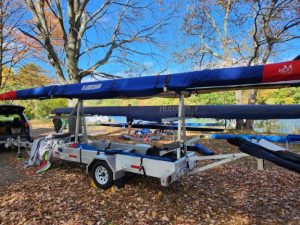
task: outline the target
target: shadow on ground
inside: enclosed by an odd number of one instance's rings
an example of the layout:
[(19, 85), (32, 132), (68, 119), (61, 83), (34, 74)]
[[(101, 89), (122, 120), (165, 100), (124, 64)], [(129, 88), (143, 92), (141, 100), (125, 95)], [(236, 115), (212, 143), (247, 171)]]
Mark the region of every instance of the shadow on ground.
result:
[(34, 128), (32, 131), (33, 134), (32, 134), (34, 138), (38, 138), (43, 137), (49, 134), (49, 133), (54, 132), (54, 129), (52, 128)]
[(13, 158), (15, 158), (17, 157), (17, 153), (15, 150), (1, 149), (0, 150), (0, 175), (0, 186), (6, 186), (12, 184), (16, 182), (19, 182), (26, 178), (23, 175), (16, 170), (16, 166)]

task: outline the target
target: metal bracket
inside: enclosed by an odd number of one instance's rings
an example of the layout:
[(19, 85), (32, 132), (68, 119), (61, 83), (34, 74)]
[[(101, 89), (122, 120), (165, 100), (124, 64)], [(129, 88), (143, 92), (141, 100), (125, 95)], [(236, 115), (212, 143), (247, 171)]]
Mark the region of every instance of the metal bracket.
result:
[(200, 137), (195, 137), (193, 138), (192, 138), (188, 140), (184, 143), (186, 146), (190, 146), (191, 145), (195, 142), (199, 141), (200, 139)]
[(225, 154), (209, 156), (197, 156), (189, 158), (188, 160), (193, 161), (213, 160), (217, 159), (221, 159), (221, 160), (204, 166), (194, 170), (189, 173), (188, 175), (194, 175), (198, 173), (212, 168), (230, 162), (234, 161), (243, 157), (247, 157), (251, 156), (245, 153), (234, 153), (232, 154)]

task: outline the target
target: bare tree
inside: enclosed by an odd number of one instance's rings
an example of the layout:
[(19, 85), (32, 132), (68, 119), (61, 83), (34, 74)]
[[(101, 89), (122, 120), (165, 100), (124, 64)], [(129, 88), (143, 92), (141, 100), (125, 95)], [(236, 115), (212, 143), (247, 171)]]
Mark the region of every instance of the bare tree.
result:
[(176, 7), (175, 5), (170, 6), (163, 6), (163, 12), (158, 10), (159, 1), (110, 0), (100, 1), (78, 0), (46, 0), (42, 1), (32, 0), (25, 0), (31, 12), (33, 18), (29, 28), (20, 30), (29, 37), (43, 49), (47, 59), (55, 70), (59, 83), (71, 83), (81, 81), (82, 78), (90, 75), (110, 78), (115, 76), (106, 72), (102, 67), (109, 63), (119, 63), (131, 68), (138, 65), (139, 61), (134, 59), (133, 55), (140, 55), (140, 57), (153, 56), (151, 51), (142, 50), (146, 48), (136, 47), (146, 44), (160, 45), (159, 33), (172, 17)]
[(28, 46), (24, 45), (18, 29), (22, 24), (25, 12), (24, 8), (21, 2), (17, 0), (0, 0), (0, 91), (4, 88), (8, 79), (13, 73), (13, 68), (25, 57), (28, 52)]
[[(300, 4), (298, 0), (257, 0), (253, 1), (245, 0), (241, 1), (233, 0), (216, 0), (208, 1), (192, 0), (187, 9), (182, 27), (184, 34), (194, 42), (191, 46), (185, 49), (185, 54), (179, 54), (200, 67), (204, 65), (207, 67), (218, 66), (253, 65), (260, 63), (266, 63), (278, 44), (284, 43), (300, 37), (299, 31), (300, 17)], [(177, 54), (174, 54), (181, 60), (185, 60)]]
[[(195, 42), (192, 45), (184, 50), (186, 54), (175, 54), (178, 60), (189, 60), (198, 67), (228, 67), (242, 65), (248, 65), (265, 64), (272, 53), (276, 53), (276, 47), (280, 47), (284, 43), (299, 38), (299, 29), (300, 19), (299, 12), (300, 4), (298, 0), (260, 0), (250, 1), (246, 0), (242, 1), (232, 0), (216, 0), (208, 1), (192, 0), (192, 4), (187, 9), (182, 28), (186, 36)], [(256, 90), (251, 90), (248, 102), (254, 105), (256, 97)], [(236, 91), (236, 100), (237, 104), (241, 104), (242, 100), (242, 91)], [(181, 57), (185, 55), (186, 59)]]
[[(252, 42), (252, 49), (247, 65), (263, 64), (267, 63), (272, 53), (275, 54), (280, 52), (276, 48), (289, 41), (300, 38), (300, 2), (291, 0), (256, 0), (253, 26), (253, 30), (251, 38)], [(248, 100), (248, 104), (256, 104), (257, 89), (251, 89), (249, 95)], [(246, 129), (253, 129), (253, 121), (247, 120), (244, 125)]]

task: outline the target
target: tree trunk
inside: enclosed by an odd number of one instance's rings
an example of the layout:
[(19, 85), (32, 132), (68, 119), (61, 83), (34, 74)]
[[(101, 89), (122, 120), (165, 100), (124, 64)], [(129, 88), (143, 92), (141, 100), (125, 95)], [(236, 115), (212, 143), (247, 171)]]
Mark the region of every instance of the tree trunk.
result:
[(68, 99), (68, 107), (75, 107), (78, 101), (78, 99)]
[[(68, 120), (69, 126), (69, 133), (74, 134), (75, 134), (76, 126), (76, 113), (75, 115), (69, 116)], [(78, 99), (68, 99), (68, 107), (72, 107), (72, 108), (76, 107), (77, 102), (78, 104)], [(82, 131), (82, 117), (80, 117), (80, 122), (79, 133), (83, 132)], [(81, 81), (76, 79), (72, 79), (68, 82), (71, 83), (78, 83)], [(78, 77), (76, 74), (73, 76)], [(71, 79), (71, 76), (70, 77)]]
[(3, 37), (3, 0), (0, 0), (0, 91), (2, 88), (2, 83), (4, 79), (3, 74), (3, 40), (4, 42)]
[[(236, 90), (238, 91), (235, 91), (236, 104), (239, 105), (243, 104), (242, 103), (242, 91), (240, 90)], [(241, 119), (237, 119), (236, 122), (236, 129), (243, 129), (244, 127), (244, 121)]]
[[(68, 99), (68, 107), (75, 107), (78, 101), (78, 99)], [(76, 83), (80, 83), (81, 81), (82, 80), (73, 79), (68, 82), (72, 84)], [(79, 77), (77, 76), (75, 75), (75, 77)]]
[[(250, 105), (252, 104), (253, 106), (256, 102), (257, 93), (257, 89), (251, 89), (249, 94), (248, 103)], [(249, 130), (253, 130), (253, 122), (255, 121), (251, 120), (246, 120), (245, 125), (245, 129)]]

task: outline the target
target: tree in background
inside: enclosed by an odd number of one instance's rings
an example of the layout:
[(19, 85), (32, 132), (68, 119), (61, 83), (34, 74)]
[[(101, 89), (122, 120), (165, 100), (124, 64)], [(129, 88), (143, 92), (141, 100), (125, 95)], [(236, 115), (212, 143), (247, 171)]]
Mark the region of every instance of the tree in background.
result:
[[(184, 49), (184, 54), (180, 53), (174, 53), (177, 60), (181, 62), (190, 61), (193, 67), (198, 69), (202, 67), (208, 68), (215, 67), (229, 67), (242, 65), (247, 66), (267, 63), (272, 53), (276, 53), (281, 44), (300, 37), (299, 32), (300, 17), (299, 12), (299, 0), (257, 0), (253, 1), (219, 0), (206, 1), (192, 0), (186, 11), (182, 28), (186, 37), (190, 39), (193, 43), (191, 46)], [(248, 102), (252, 104), (255, 103), (257, 91), (253, 90), (250, 94)], [(241, 105), (242, 95), (242, 91), (236, 91), (236, 103)]]
[(212, 105), (232, 104), (234, 104), (235, 100), (234, 92), (230, 91), (225, 91), (227, 92), (217, 92), (205, 94), (193, 95), (189, 98), (188, 97), (187, 102), (191, 104)]
[(10, 86), (10, 88), (19, 89), (35, 87), (53, 84), (55, 80), (47, 75), (48, 71), (43, 70), (41, 67), (35, 64), (31, 63), (30, 63), (20, 67), (18, 71), (16, 72), (15, 76), (9, 78), (8, 83)]
[(13, 75), (13, 69), (29, 52), (29, 47), (23, 43), (22, 36), (18, 29), (22, 25), (25, 13), (23, 2), (19, 0), (0, 0), (0, 91), (4, 88), (9, 77)]
[(285, 88), (273, 90), (269, 90), (259, 91), (257, 95), (257, 102), (260, 104), (299, 104), (300, 102), (300, 88), (298, 87), (293, 87), (289, 88)]
[(93, 1), (85, 0), (47, 0), (43, 1), (31, 0), (25, 0), (28, 6), (32, 15), (32, 19), (27, 28), (20, 30), (41, 48), (46, 57), (44, 59), (49, 61), (53, 67), (57, 76), (59, 83), (70, 83), (79, 82), (83, 78), (90, 75), (99, 75), (106, 78), (113, 78), (118, 76), (109, 74), (102, 69), (104, 64), (113, 63), (117, 63), (122, 64), (131, 68), (138, 64), (132, 55), (139, 55), (139, 57), (144, 57), (149, 56), (154, 57), (153, 52), (146, 50), (142, 47), (146, 44), (159, 45), (161, 41), (158, 34), (174, 14), (174, 6), (165, 7), (163, 2), (155, 0), (151, 1), (117, 0)]
[[(7, 84), (3, 91), (15, 90), (47, 85), (53, 84), (55, 80), (47, 76), (47, 71), (44, 71), (42, 68), (35, 64), (31, 63), (32, 64), (27, 64), (19, 68), (17, 72), (12, 76), (7, 79)], [(30, 117), (30, 118), (43, 119), (47, 118), (51, 110), (58, 107), (67, 107), (67, 99), (51, 99), (49, 100), (26, 100), (16, 102), (25, 107), (25, 111), (26, 115)], [(10, 104), (12, 102), (6, 102)]]
[(265, 64), (272, 53), (276, 53), (276, 45), (287, 42), (300, 37), (299, 33), (300, 15), (299, 8), (300, 4), (298, 0), (258, 0), (252, 1), (220, 0), (204, 1), (192, 0), (192, 3), (187, 8), (182, 29), (186, 38), (190, 38), (193, 43), (191, 46), (184, 49), (184, 54), (175, 53), (175, 57), (182, 62), (190, 61), (191, 65), (198, 68), (205, 67), (229, 67), (241, 65), (255, 65), (260, 63)]

